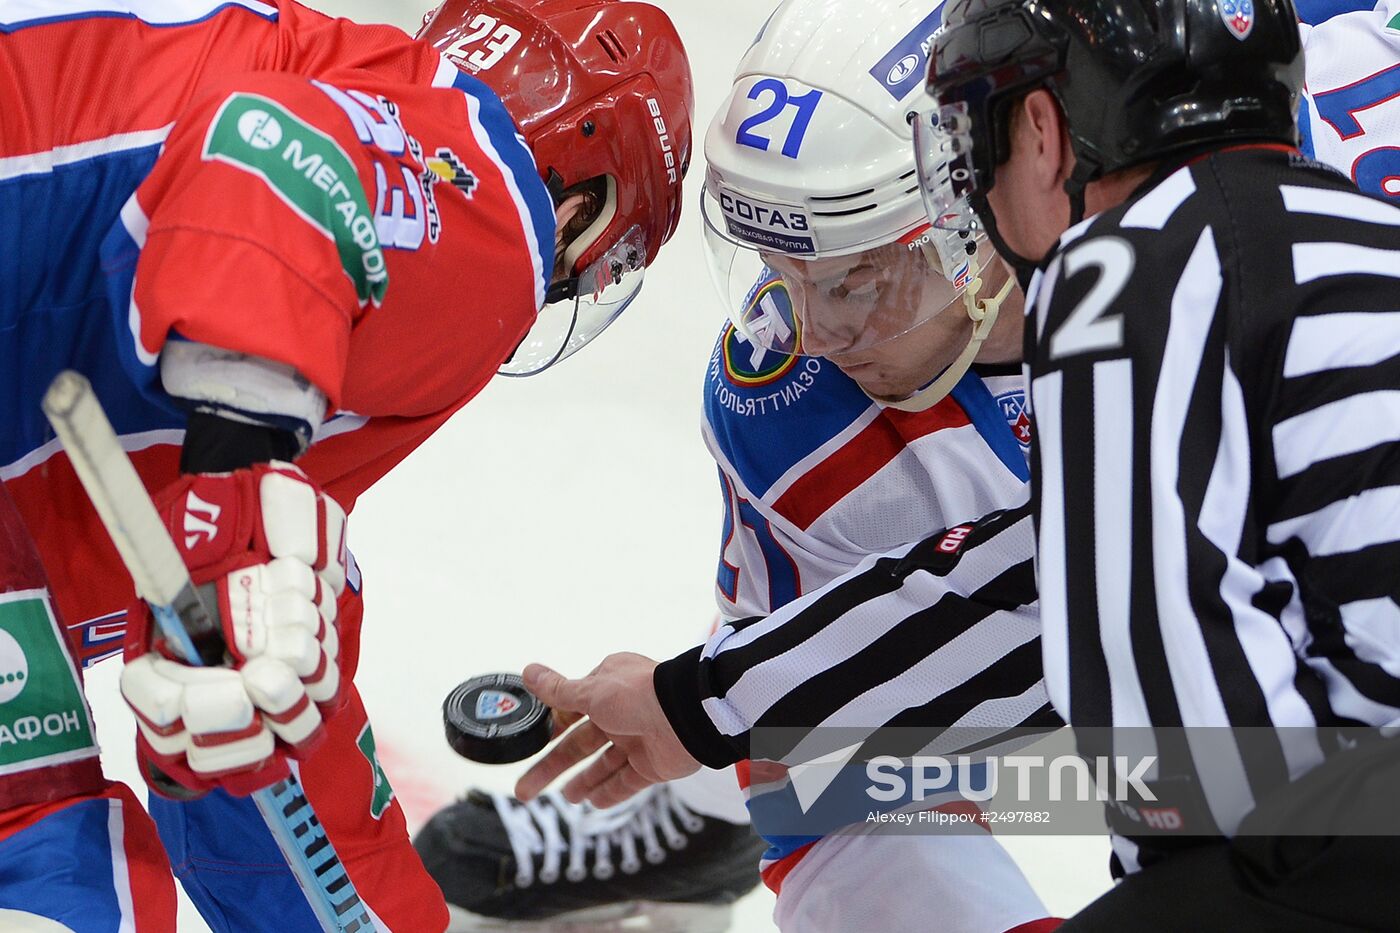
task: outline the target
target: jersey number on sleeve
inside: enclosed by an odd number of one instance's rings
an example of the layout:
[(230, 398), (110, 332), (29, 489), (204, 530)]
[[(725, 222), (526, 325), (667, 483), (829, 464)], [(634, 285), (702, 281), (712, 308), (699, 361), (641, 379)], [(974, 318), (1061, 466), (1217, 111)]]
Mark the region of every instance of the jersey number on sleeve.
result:
[(377, 160), (374, 165), (376, 186), (375, 224), (377, 235), (383, 247), (413, 250), (420, 248), (427, 230), (426, 199), (419, 176), (403, 158), (408, 149), (408, 138), (394, 104), (356, 90), (344, 91), (331, 85), (317, 81), (313, 82), (339, 105), (349, 118), (361, 143), (394, 157), (398, 165), (388, 169)]
[[(1357, 117), (1360, 112), (1377, 106), (1400, 96), (1400, 63), (1343, 87), (1315, 94), (1313, 101), (1322, 120), (1335, 130), (1343, 141), (1367, 134)], [(1354, 160), (1351, 169), (1352, 178), (1363, 191), (1400, 200), (1400, 146), (1381, 146), (1364, 152)]]
[(770, 524), (745, 498), (739, 496), (728, 476), (721, 471), (720, 478), (725, 500), (725, 506), (720, 559), (717, 580), (718, 589), (730, 603), (738, 602), (739, 577), (743, 569), (728, 559), (737, 546), (735, 539), (740, 525), (749, 530), (759, 546), (768, 580), (769, 598), (766, 610), (770, 612), (797, 598), (801, 592), (799, 573), (796, 563), (773, 535)]

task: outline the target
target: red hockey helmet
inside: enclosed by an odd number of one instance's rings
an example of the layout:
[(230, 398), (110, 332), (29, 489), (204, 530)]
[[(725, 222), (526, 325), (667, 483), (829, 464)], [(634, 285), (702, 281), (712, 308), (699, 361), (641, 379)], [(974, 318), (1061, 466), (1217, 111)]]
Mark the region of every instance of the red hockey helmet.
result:
[(457, 66), (492, 87), (516, 121), (557, 204), (565, 194), (587, 184), (597, 216), (571, 240), (563, 256), (567, 277), (550, 288), (546, 306), (559, 321), (551, 332), (546, 313), (502, 372), (511, 375), (529, 375), (571, 354), (608, 325), (636, 295), (643, 272), (677, 228), (682, 206), (682, 182), (690, 163), (694, 98), (690, 67), (683, 44), (666, 13), (648, 4), (629, 0), (448, 0), (427, 18), (417, 37), (431, 43)]

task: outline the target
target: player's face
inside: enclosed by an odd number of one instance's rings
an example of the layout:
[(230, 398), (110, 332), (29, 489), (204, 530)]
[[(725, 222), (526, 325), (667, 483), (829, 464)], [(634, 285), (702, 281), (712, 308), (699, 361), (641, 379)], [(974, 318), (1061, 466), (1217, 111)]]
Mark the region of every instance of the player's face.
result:
[(954, 291), (942, 277), (931, 273), (924, 253), (899, 242), (851, 255), (816, 259), (803, 259), (777, 254), (763, 254), (765, 264), (784, 279), (802, 327), (802, 347), (805, 354), (834, 358), (857, 347), (868, 347), (894, 339), (941, 311), (954, 296)]
[[(765, 256), (765, 262), (782, 277), (794, 300), (794, 310), (800, 320), (803, 352), (829, 359), (871, 395), (886, 398), (906, 398), (933, 379), (957, 358), (967, 344), (971, 326), (961, 296), (952, 297), (945, 278), (931, 268), (921, 253), (898, 243), (851, 257), (804, 261), (781, 256)], [(998, 259), (983, 275), (983, 294), (996, 294), (1009, 274)], [(1002, 315), (1020, 318), (1019, 291), (1003, 306)], [(890, 262), (892, 249), (908, 257), (908, 261)]]

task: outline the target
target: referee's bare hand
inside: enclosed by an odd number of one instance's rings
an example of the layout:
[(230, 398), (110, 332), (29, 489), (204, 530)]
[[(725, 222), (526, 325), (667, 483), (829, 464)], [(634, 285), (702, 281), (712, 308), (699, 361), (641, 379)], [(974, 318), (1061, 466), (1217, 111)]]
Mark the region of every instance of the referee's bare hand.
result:
[(700, 767), (676, 737), (655, 695), (652, 676), (658, 662), (635, 653), (612, 654), (584, 678), (571, 680), (540, 664), (527, 665), (522, 675), (528, 689), (554, 710), (557, 722), (577, 723), (548, 753), (522, 776), (515, 787), (517, 798), (530, 801), (566, 771), (601, 750), (602, 754), (563, 786), (564, 798), (576, 803), (586, 800), (599, 808), (616, 805), (650, 785), (691, 774)]

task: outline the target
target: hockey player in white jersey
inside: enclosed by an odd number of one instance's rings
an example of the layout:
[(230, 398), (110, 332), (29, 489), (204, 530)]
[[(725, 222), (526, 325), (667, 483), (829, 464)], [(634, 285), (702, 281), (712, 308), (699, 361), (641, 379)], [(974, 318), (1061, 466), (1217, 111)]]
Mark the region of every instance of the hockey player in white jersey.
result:
[[(790, 0), (775, 11), (741, 64), (730, 93), (709, 131), (703, 209), (711, 266), (732, 320), (722, 330), (705, 375), (703, 433), (718, 466), (724, 513), (716, 596), (725, 621), (764, 615), (852, 570), (867, 556), (896, 549), (940, 528), (1025, 501), (1029, 428), (1020, 373), (1021, 307), (1009, 273), (985, 246), (929, 228), (916, 184), (909, 121), (927, 67), (926, 43), (940, 23), (939, 3), (928, 0)], [(611, 812), (546, 796), (529, 804), (477, 793), (439, 813), (416, 840), (427, 865), (459, 910), (510, 920), (560, 920), (620, 899), (651, 915), (681, 916), (657, 901), (714, 899), (742, 891), (736, 880), (753, 878), (754, 850), (732, 831), (733, 807), (715, 798), (715, 778), (737, 799), (731, 771), (662, 786)], [(787, 932), (907, 928), (916, 918), (939, 917), (939, 929), (964, 933), (1050, 930), (1055, 924), (1006, 852), (989, 834), (935, 838), (862, 835), (773, 838), (763, 857), (763, 878), (778, 895), (776, 920)], [(967, 665), (996, 676), (1008, 658), (997, 694), (1027, 698), (1024, 718), (1046, 709), (1033, 625), (1007, 634), (995, 661)], [(683, 929), (711, 929), (717, 915), (691, 912)], [(507, 891), (497, 884), (502, 857), (516, 877)], [(756, 796), (770, 799), (783, 791), (754, 777)]]
[(1306, 85), (1299, 119), (1304, 151), (1348, 175), (1362, 191), (1400, 202), (1400, 70), (1400, 0), (1383, 0), (1372, 7), (1358, 9), (1355, 2), (1312, 2), (1299, 4), (1306, 68)]
[[(918, 540), (931, 528), (945, 527), (1024, 501), (1029, 427), (1020, 372), (1021, 310), (1009, 272), (985, 245), (929, 228), (913, 188), (907, 116), (920, 92), (927, 42), (939, 25), (942, 4), (934, 2), (828, 3), (794, 0), (780, 7), (738, 69), (731, 93), (708, 131), (702, 212), (712, 271), (733, 321), (722, 331), (707, 372), (704, 437), (718, 465), (726, 512), (716, 598), (727, 621), (764, 615), (854, 569), (865, 558)], [(763, 860), (764, 881), (779, 895), (775, 918), (785, 932), (907, 927), (921, 917), (937, 916), (943, 929), (962, 931), (1042, 930), (1054, 925), (1007, 853), (989, 835), (936, 838), (846, 834), (822, 838), (775, 836)], [(762, 803), (789, 788), (741, 765), (759, 830), (764, 828)], [(1008, 672), (1005, 693), (1020, 694), (1029, 684), (1017, 673)]]

